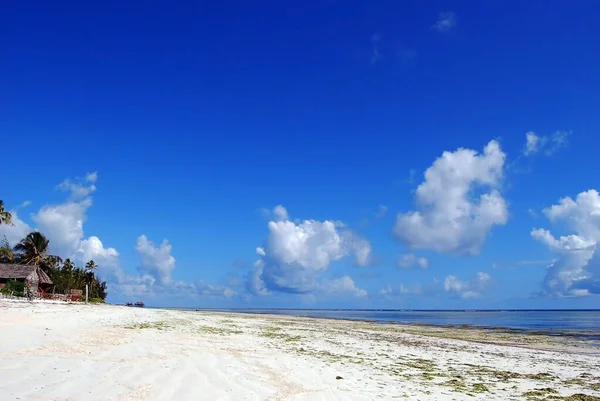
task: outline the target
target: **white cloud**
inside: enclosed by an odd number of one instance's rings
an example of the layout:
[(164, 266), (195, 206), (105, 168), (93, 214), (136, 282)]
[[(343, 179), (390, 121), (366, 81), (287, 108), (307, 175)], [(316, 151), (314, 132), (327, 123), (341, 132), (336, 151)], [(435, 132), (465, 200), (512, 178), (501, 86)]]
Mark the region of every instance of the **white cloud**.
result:
[(372, 261), (372, 249), (369, 241), (350, 231), (347, 231), (343, 233), (346, 241), (351, 243), (351, 253), (354, 257), (356, 265), (360, 267), (364, 267), (370, 265)]
[(16, 210), (8, 210), (12, 215), (12, 225), (0, 225), (0, 241), (5, 236), (9, 243), (14, 246), (29, 233), (33, 230), (29, 225), (19, 218), (18, 214)]
[(467, 282), (462, 281), (453, 275), (448, 275), (444, 281), (444, 291), (455, 294), (463, 298), (473, 298), (480, 297), (482, 294), (489, 286), (491, 279), (490, 275), (482, 272), (478, 272), (475, 278)]
[(24, 208), (30, 206), (32, 202), (30, 200), (27, 200), (23, 201), (19, 207), (22, 208)]
[(396, 289), (389, 284), (378, 293), (386, 299), (391, 300), (392, 298), (399, 297), (405, 295), (422, 295), (423, 291), (420, 285), (416, 284), (412, 287), (406, 286), (402, 282)]
[(286, 208), (281, 205), (277, 205), (272, 209), (262, 208), (258, 209), (261, 216), (266, 219), (271, 219), (277, 221), (284, 221), (289, 220), (289, 216)]
[(357, 288), (353, 280), (348, 276), (346, 275), (340, 278), (323, 280), (319, 285), (319, 290), (327, 294), (338, 295), (349, 295), (362, 298), (367, 296), (367, 292), (363, 289)]
[(550, 231), (543, 229), (533, 229), (531, 232), (531, 236), (544, 244), (549, 248), (555, 251), (559, 251), (564, 250), (568, 251), (575, 250), (581, 250), (588, 249), (596, 244), (595, 240), (588, 239), (575, 235), (562, 236), (557, 239), (552, 235)]
[(438, 19), (436, 21), (431, 27), (433, 29), (441, 33), (445, 33), (450, 31), (456, 27), (458, 20), (456, 14), (452, 12), (443, 12), (438, 15)]
[(568, 137), (570, 136), (570, 132), (562, 131), (557, 131), (551, 135), (547, 136), (538, 136), (535, 132), (531, 131), (526, 133), (526, 142), (522, 152), (525, 156), (529, 156), (541, 152), (547, 155), (551, 155), (568, 144)]
[[(45, 205), (30, 216), (37, 227), (32, 227), (19, 218), (17, 212), (13, 213), (14, 226), (0, 227), (0, 235), (5, 234), (10, 243), (14, 245), (30, 232), (35, 230), (43, 233), (49, 240), (50, 253), (58, 255), (64, 258), (71, 258), (75, 263), (83, 265), (88, 261), (93, 259), (99, 267), (101, 273), (108, 273), (116, 275), (122, 275), (119, 269), (118, 252), (113, 248), (105, 248), (100, 239), (95, 236), (85, 237), (83, 226), (87, 218), (86, 214), (92, 203), (92, 198), (81, 195), (89, 194), (96, 189), (89, 187), (85, 188), (81, 185), (66, 179), (57, 189), (71, 191), (71, 197), (65, 202), (54, 205)], [(97, 179), (97, 174), (93, 173), (91, 177), (84, 180), (89, 183)]]
[(379, 205), (377, 212), (375, 214), (375, 218), (380, 218), (384, 217), (387, 213), (389, 209), (388, 206), (384, 205)]
[(412, 267), (416, 265), (421, 268), (425, 269), (429, 267), (429, 262), (426, 258), (422, 257), (418, 257), (412, 253), (407, 253), (400, 256), (397, 261), (397, 265), (398, 267), (407, 269)]
[(539, 141), (540, 138), (533, 132), (527, 132), (526, 135), (526, 143), (525, 148), (523, 152), (526, 155), (537, 153), (540, 140)]
[(175, 266), (175, 258), (171, 255), (172, 247), (166, 239), (157, 247), (145, 235), (138, 236), (135, 248), (142, 258), (141, 268), (147, 273), (139, 276), (133, 276), (126, 273), (120, 265), (119, 254), (115, 248), (105, 247), (99, 237), (95, 236), (86, 237), (84, 233), (84, 224), (87, 219), (87, 212), (92, 205), (92, 199), (89, 195), (96, 190), (95, 184), (99, 175), (95, 172), (86, 175), (84, 179), (64, 180), (56, 189), (70, 192), (70, 197), (63, 203), (52, 205), (45, 205), (30, 217), (37, 226), (33, 228), (20, 219), (16, 211), (12, 211), (14, 226), (0, 225), (0, 238), (5, 235), (11, 244), (15, 244), (32, 231), (37, 230), (43, 233), (50, 241), (50, 252), (65, 258), (71, 258), (75, 263), (82, 265), (92, 259), (98, 264), (100, 277), (107, 280), (111, 296), (117, 295), (126, 296), (159, 296), (184, 294), (188, 296), (219, 296), (230, 298), (236, 295), (235, 291), (227, 287), (202, 283), (173, 282), (171, 276)]
[[(254, 264), (253, 270), (250, 273), (248, 279), (248, 287), (249, 291), (255, 295), (259, 295), (263, 296), (266, 295), (270, 295), (271, 293), (262, 277), (265, 263), (262, 259), (261, 260), (257, 260)], [(262, 249), (263, 248), (257, 248)]]
[(194, 284), (195, 290), (194, 292), (200, 295), (206, 296), (217, 297), (223, 297), (227, 299), (231, 299), (233, 297), (238, 294), (235, 291), (228, 287), (220, 285), (215, 285), (206, 283), (203, 281), (198, 281)]
[(99, 268), (113, 273), (118, 266), (118, 252), (113, 248), (105, 248), (101, 240), (97, 236), (85, 237), (83, 226), (87, 218), (87, 211), (92, 205), (92, 197), (87, 197), (80, 200), (69, 200), (59, 205), (45, 205), (36, 213), (31, 218), (37, 225), (37, 229), (50, 239), (50, 249), (52, 253), (73, 259), (77, 263), (83, 264), (90, 260), (94, 260), (98, 264)]
[(223, 291), (223, 294), (225, 298), (230, 299), (236, 295), (237, 295), (236, 291), (235, 291), (230, 288), (226, 287)]
[(86, 239), (81, 240), (77, 253), (81, 256), (77, 260), (85, 261), (94, 260), (98, 266), (114, 268), (118, 266), (119, 253), (113, 248), (105, 248), (100, 239), (96, 236), (91, 236)]
[[(460, 148), (453, 152), (446, 151), (425, 171), (425, 180), (416, 189), (416, 199), (419, 210), (398, 214), (394, 230), (396, 237), (414, 249), (429, 249), (443, 253), (447, 252), (460, 255), (478, 253), (487, 236), (494, 226), (507, 224), (508, 216), (507, 205), (499, 190), (502, 179), (506, 156), (496, 141), (492, 140), (486, 145), (482, 154), (478, 154), (475, 150)], [(477, 197), (475, 191), (485, 191)]]
[(326, 220), (326, 221), (307, 220), (298, 223), (286, 220), (268, 222), (269, 233), (262, 247), (256, 249), (260, 259), (255, 262), (253, 271), (249, 277), (249, 289), (256, 294), (264, 295), (272, 291), (303, 293), (314, 291), (317, 287), (317, 278), (334, 262), (349, 256), (354, 256), (357, 265), (366, 265), (370, 262), (371, 248), (369, 242), (348, 229), (340, 222)]
[(86, 175), (84, 179), (80, 179), (78, 178), (74, 180), (66, 179), (61, 183), (57, 187), (57, 189), (71, 193), (71, 197), (75, 199), (84, 198), (90, 195), (97, 190), (96, 189), (95, 183), (97, 180), (98, 176), (97, 172), (93, 172)]
[(158, 247), (144, 235), (140, 235), (137, 239), (135, 249), (141, 258), (141, 269), (148, 272), (152, 276), (156, 278), (160, 284), (169, 285), (172, 280), (171, 274), (175, 267), (176, 259), (171, 255), (172, 247), (166, 238)]
[(281, 205), (277, 205), (273, 210), (273, 214), (278, 221), (282, 221), (289, 220), (288, 212), (287, 212), (286, 208)]
[(109, 288), (111, 295), (117, 294), (125, 297), (142, 296), (155, 296), (154, 287), (156, 280), (155, 278), (149, 275), (136, 276), (138, 277), (128, 276), (121, 276), (118, 281), (110, 283)]
[(546, 274), (543, 285), (544, 292), (558, 296), (580, 296), (592, 294), (600, 294), (600, 252), (598, 252), (598, 244), (600, 240), (600, 194), (594, 189), (579, 193), (574, 201), (571, 197), (562, 198), (559, 203), (543, 210), (545, 216), (552, 222), (562, 223), (575, 233), (556, 238), (549, 230), (537, 228), (531, 231), (531, 236), (545, 245), (556, 254), (556, 259), (547, 268)]
[(140, 297), (158, 299), (166, 297), (171, 298), (183, 298), (192, 299), (209, 298), (227, 300), (237, 297), (238, 293), (229, 287), (217, 284), (210, 284), (201, 280), (192, 283), (183, 281), (175, 281), (171, 280), (168, 284), (163, 284), (154, 276), (150, 274), (145, 274), (140, 276), (126, 276), (122, 278), (117, 282), (110, 284), (111, 293), (115, 292), (124, 297)]
[(85, 179), (87, 182), (92, 183), (92, 184), (96, 182), (98, 177), (98, 173), (96, 172), (90, 172), (92, 173), (87, 173)]
[(40, 231), (50, 239), (51, 250), (56, 253), (71, 256), (79, 247), (79, 245), (84, 236), (83, 225), (87, 217), (86, 213), (92, 204), (92, 198), (86, 198), (80, 201), (68, 201), (64, 203), (56, 205), (47, 205), (42, 207), (32, 218), (37, 225)]
[(458, 280), (456, 276), (450, 275), (448, 276), (447, 276), (444, 282), (444, 287), (445, 291), (450, 292), (462, 292), (467, 286), (467, 284)]
[(57, 188), (71, 193), (70, 199), (62, 203), (53, 205), (44, 205), (30, 217), (37, 225), (36, 229), (43, 233), (50, 241), (50, 252), (66, 258), (71, 258), (75, 263), (83, 264), (90, 260), (94, 260), (102, 271), (118, 274), (119, 254), (114, 248), (105, 248), (101, 240), (95, 236), (85, 237), (83, 227), (87, 217), (87, 211), (92, 205), (92, 199), (89, 195), (96, 190), (94, 183), (97, 179), (97, 173), (89, 173), (84, 180), (64, 180)]

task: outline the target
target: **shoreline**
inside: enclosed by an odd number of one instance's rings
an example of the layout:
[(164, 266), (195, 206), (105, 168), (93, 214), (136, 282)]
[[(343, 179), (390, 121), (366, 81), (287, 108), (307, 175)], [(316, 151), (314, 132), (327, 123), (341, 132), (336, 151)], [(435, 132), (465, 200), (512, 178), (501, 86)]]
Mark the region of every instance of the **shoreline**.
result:
[[(280, 317), (293, 317), (309, 319), (318, 319), (338, 321), (371, 323), (377, 325), (396, 325), (409, 328), (414, 327), (466, 330), (478, 330), (509, 334), (534, 335), (557, 337), (570, 337), (590, 342), (592, 346), (600, 348), (600, 330), (565, 329), (543, 328), (523, 328), (503, 326), (468, 324), (442, 324), (376, 319), (323, 316), (300, 315), (280, 313), (256, 312), (250, 309), (237, 311), (232, 309), (199, 309), (170, 307), (166, 308), (156, 307), (150, 307), (147, 309), (162, 310), (175, 310), (184, 312), (236, 314), (245, 315), (245, 314), (261, 316)], [(286, 309), (289, 310), (297, 310), (308, 311), (308, 309)], [(319, 309), (319, 311), (329, 311), (325, 309)], [(584, 310), (586, 311), (593, 312), (597, 310)], [(359, 311), (369, 311), (367, 310), (356, 310)]]
[(0, 393), (8, 399), (81, 400), (288, 400), (296, 401), (323, 400), (483, 400), (600, 400), (600, 353), (587, 343), (562, 337), (488, 331), (477, 328), (457, 328), (391, 324), (282, 315), (127, 307), (110, 305), (10, 302), (0, 301), (0, 341), (3, 345), (3, 363), (0, 367)]
[[(321, 317), (260, 313), (242, 312), (197, 310), (189, 311), (178, 309), (168, 309), (189, 312), (213, 314), (219, 316), (229, 316), (242, 317), (247, 315), (272, 319), (285, 319), (301, 321), (314, 321), (326, 324), (327, 321), (342, 322), (349, 324), (358, 323), (373, 325), (371, 330), (380, 331), (392, 331), (420, 336), (438, 338), (445, 338), (487, 344), (520, 347), (537, 344), (537, 349), (550, 349), (540, 344), (545, 342), (552, 345), (561, 350), (568, 350), (572, 352), (581, 352), (600, 355), (600, 343), (596, 340), (586, 340), (577, 335), (567, 333), (559, 335), (550, 334), (540, 331), (530, 331), (526, 329), (516, 329), (494, 326), (441, 325), (422, 323), (386, 322), (377, 320), (357, 319), (349, 319), (333, 317)], [(524, 342), (510, 341), (510, 339), (530, 339)], [(600, 332), (589, 331), (595, 336), (600, 335)], [(571, 341), (564, 342), (560, 339), (566, 339)], [(157, 310), (161, 308), (151, 308)]]

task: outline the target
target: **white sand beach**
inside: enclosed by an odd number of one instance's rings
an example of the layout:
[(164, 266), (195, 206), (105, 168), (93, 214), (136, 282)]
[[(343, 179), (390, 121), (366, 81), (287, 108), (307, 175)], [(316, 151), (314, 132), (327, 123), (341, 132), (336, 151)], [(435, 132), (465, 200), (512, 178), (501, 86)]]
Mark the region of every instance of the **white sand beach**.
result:
[(600, 400), (600, 351), (583, 342), (532, 334), (528, 335), (468, 328), (455, 329), (418, 326), (380, 325), (371, 323), (275, 316), (149, 309), (110, 306), (0, 300), (0, 400), (378, 400), (410, 399), (415, 400)]

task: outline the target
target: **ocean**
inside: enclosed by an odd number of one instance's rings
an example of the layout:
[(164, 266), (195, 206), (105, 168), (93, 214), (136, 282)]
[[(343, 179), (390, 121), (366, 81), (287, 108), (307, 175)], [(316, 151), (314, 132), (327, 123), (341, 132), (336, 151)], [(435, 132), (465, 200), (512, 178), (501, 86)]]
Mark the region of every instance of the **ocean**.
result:
[(323, 309), (205, 309), (213, 310), (243, 313), (271, 314), (327, 318), (374, 321), (375, 322), (425, 324), (431, 325), (493, 327), (529, 331), (542, 331), (546, 332), (557, 331), (592, 332), (588, 334), (600, 337), (600, 310), (479, 310), (475, 311), (423, 310), (359, 310)]

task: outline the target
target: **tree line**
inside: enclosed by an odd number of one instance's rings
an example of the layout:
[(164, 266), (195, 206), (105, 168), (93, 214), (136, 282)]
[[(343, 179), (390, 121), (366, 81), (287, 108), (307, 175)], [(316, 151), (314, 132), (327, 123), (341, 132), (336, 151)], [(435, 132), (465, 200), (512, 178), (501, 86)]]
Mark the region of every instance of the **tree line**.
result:
[[(68, 258), (64, 260), (59, 256), (49, 254), (49, 241), (42, 233), (35, 231), (28, 234), (14, 246), (8, 242), (6, 236), (0, 243), (0, 263), (13, 264), (38, 265), (50, 278), (53, 282), (53, 293), (69, 294), (71, 290), (84, 290), (86, 285), (88, 285), (90, 299), (94, 301), (105, 301), (107, 294), (107, 287), (106, 282), (101, 280), (96, 274), (97, 264), (92, 260), (88, 261), (84, 267), (77, 266)], [(4, 202), (0, 199), (0, 225), (12, 225), (12, 216), (9, 212), (4, 210)]]

